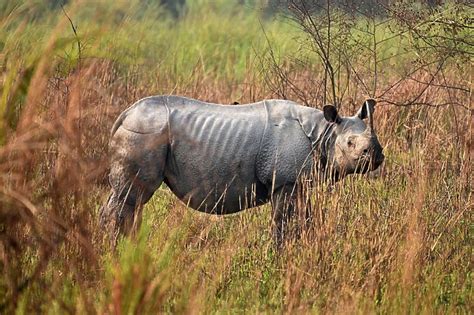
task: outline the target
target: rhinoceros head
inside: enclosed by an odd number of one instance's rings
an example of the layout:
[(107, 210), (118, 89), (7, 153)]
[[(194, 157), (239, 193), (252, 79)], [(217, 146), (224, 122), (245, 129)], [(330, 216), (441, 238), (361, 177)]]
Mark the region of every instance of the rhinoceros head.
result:
[(379, 142), (374, 130), (373, 121), (373, 115), (376, 102), (372, 99), (367, 99), (355, 116), (349, 117), (340, 117), (335, 106), (331, 105), (324, 106), (323, 111), (325, 119), (333, 126), (331, 140), (327, 149), (327, 162), (332, 169), (341, 177), (347, 174), (358, 173), (363, 173), (377, 169), (381, 165), (384, 160), (383, 149)]

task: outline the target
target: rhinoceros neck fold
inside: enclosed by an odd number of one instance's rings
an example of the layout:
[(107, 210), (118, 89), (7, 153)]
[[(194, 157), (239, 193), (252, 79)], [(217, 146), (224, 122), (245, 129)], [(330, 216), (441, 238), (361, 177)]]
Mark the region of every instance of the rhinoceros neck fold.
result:
[(323, 125), (320, 132), (318, 133), (315, 141), (313, 141), (312, 146), (313, 144), (313, 149), (321, 155), (321, 157), (326, 156), (329, 150), (329, 148), (334, 141), (334, 132), (335, 124), (324, 121), (321, 124)]
[(313, 155), (317, 162), (317, 172), (324, 177), (327, 177), (328, 173), (332, 173), (332, 171), (328, 169), (328, 158), (329, 152), (334, 145), (335, 139), (335, 135), (334, 130), (336, 125), (325, 121), (321, 123), (324, 124), (324, 127), (313, 144)]

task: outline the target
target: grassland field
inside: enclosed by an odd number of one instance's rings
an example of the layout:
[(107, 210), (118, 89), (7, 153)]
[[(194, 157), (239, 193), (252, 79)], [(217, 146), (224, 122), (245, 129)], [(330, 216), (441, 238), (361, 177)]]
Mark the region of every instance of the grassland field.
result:
[[(0, 314), (62, 313), (97, 314), (210, 313), (333, 313), (470, 314), (474, 311), (472, 280), (473, 259), (472, 140), (472, 67), (473, 41), (472, 6), (461, 2), (447, 2), (432, 15), (438, 20), (467, 25), (454, 31), (435, 24), (417, 25), (426, 34), (442, 34), (440, 46), (448, 43), (463, 54), (447, 55), (443, 62), (427, 63), (446, 53), (417, 41), (417, 33), (403, 31), (404, 24), (355, 18), (345, 34), (355, 41), (343, 41), (330, 60), (340, 65), (336, 88), (342, 113), (351, 116), (367, 96), (380, 100), (375, 115), (376, 129), (387, 156), (381, 171), (369, 176), (352, 176), (334, 185), (318, 185), (310, 190), (314, 221), (310, 231), (278, 252), (271, 241), (271, 208), (267, 205), (225, 217), (201, 214), (186, 207), (163, 185), (143, 210), (143, 222), (136, 238), (123, 238), (115, 251), (108, 246), (98, 222), (98, 212), (107, 195), (108, 140), (112, 124), (119, 113), (141, 97), (160, 94), (176, 94), (224, 104), (251, 102), (269, 98), (287, 98), (319, 109), (332, 96), (321, 87), (327, 76), (309, 35), (294, 19), (264, 14), (253, 1), (189, 0), (182, 16), (174, 18), (152, 1), (68, 1), (63, 9), (46, 1), (0, 1)], [(380, 43), (371, 51), (368, 47), (374, 42)]]

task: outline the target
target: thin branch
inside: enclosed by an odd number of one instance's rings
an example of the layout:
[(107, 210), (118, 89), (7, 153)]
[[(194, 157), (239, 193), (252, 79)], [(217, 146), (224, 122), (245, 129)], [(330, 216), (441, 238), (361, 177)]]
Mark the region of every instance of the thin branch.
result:
[(63, 4), (61, 4), (61, 8), (63, 12), (68, 20), (70, 24), (76, 39), (78, 48), (78, 57), (79, 61), (81, 60), (82, 52), (82, 47), (81, 42), (78, 35), (76, 27), (73, 22), (69, 15), (67, 13), (65, 9)]

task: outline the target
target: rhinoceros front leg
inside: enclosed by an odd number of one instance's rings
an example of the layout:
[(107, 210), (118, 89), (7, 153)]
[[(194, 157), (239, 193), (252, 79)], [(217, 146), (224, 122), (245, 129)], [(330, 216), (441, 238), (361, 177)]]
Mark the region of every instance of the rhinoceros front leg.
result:
[(285, 185), (277, 189), (273, 192), (271, 200), (273, 212), (273, 236), (275, 243), (277, 247), (281, 247), (288, 236), (289, 232), (289, 226), (291, 218), (294, 212), (294, 207), (295, 202), (294, 193), (294, 185), (292, 184), (290, 185)]

